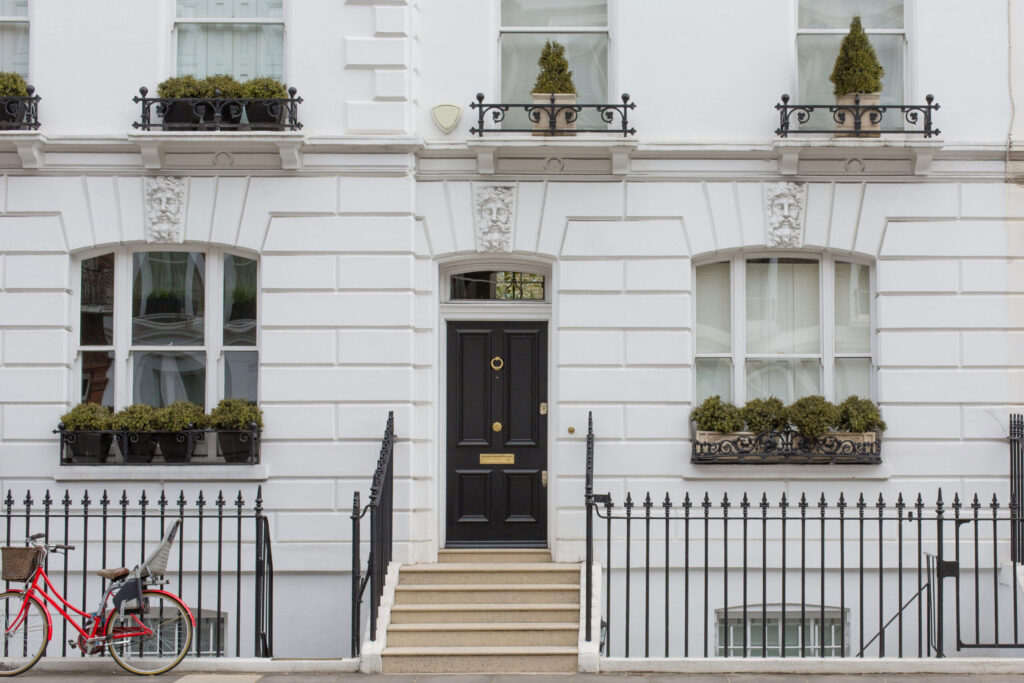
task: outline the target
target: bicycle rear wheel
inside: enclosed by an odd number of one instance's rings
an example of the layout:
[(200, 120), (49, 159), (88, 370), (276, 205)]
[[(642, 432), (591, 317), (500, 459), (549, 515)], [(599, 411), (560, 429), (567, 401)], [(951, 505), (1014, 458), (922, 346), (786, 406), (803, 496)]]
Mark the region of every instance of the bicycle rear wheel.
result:
[(153, 675), (165, 673), (175, 667), (186, 655), (192, 642), (193, 626), (187, 608), (177, 597), (156, 591), (143, 591), (143, 604), (149, 606), (142, 612), (125, 612), (123, 618), (116, 609), (109, 615), (106, 632), (109, 640), (108, 649), (111, 655), (120, 666), (129, 672), (140, 675)]
[(25, 595), (19, 591), (9, 591), (0, 594), (0, 622), (3, 626), (3, 640), (0, 646), (0, 676), (13, 676), (28, 670), (35, 665), (46, 649), (48, 622), (43, 608), (35, 599), (29, 599), (25, 605), (25, 613), (20, 617)]

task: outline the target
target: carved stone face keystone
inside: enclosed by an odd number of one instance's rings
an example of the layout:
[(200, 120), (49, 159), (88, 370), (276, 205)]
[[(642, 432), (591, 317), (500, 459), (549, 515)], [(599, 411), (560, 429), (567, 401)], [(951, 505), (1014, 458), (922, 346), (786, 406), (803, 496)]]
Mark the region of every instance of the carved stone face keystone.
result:
[(475, 210), (477, 241), (477, 252), (512, 252), (512, 236), (514, 193), (514, 186), (481, 186), (475, 190)]
[(771, 247), (802, 248), (806, 197), (806, 188), (804, 184), (788, 182), (767, 184), (765, 191), (765, 206), (768, 231), (766, 245)]
[(147, 240), (151, 242), (166, 243), (182, 242), (185, 186), (184, 178), (168, 176), (144, 177), (146, 225)]

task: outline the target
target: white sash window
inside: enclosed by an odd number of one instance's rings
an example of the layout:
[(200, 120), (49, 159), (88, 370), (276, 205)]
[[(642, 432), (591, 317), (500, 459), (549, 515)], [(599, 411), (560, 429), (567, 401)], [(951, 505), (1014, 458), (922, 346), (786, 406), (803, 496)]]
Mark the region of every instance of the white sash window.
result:
[(0, 71), (18, 73), (28, 81), (29, 75), (29, 23), (27, 7), (29, 0), (0, 0)]
[(193, 74), (199, 79), (214, 74), (229, 74), (242, 81), (257, 77), (270, 77), (283, 80), (284, 25), (283, 14), (283, 0), (177, 0), (177, 12), (175, 26), (177, 37), (177, 75)]

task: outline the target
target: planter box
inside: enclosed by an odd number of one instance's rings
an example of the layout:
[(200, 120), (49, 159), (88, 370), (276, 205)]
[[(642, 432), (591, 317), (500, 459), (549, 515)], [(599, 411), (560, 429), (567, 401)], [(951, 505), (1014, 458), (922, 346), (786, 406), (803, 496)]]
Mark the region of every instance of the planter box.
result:
[(837, 432), (829, 433), (815, 441), (806, 441), (794, 430), (788, 429), (783, 431), (758, 433), (748, 432), (723, 433), (698, 430), (693, 441), (692, 462), (708, 464), (777, 464), (792, 463), (815, 464), (876, 464), (881, 462), (879, 435), (875, 432), (855, 433)]
[[(555, 93), (556, 94), (532, 93), (534, 105), (544, 105), (548, 108), (543, 107), (532, 110), (539, 114), (539, 119), (533, 124), (534, 136), (545, 136), (558, 135), (571, 136), (575, 135), (576, 122), (575, 117), (576, 113), (568, 109), (559, 109), (564, 106), (570, 107), (576, 104), (577, 94)], [(555, 132), (551, 133), (550, 114), (552, 105), (554, 107), (555, 117)], [(574, 114), (573, 121), (567, 123), (565, 118), (568, 111)]]
[(855, 108), (859, 96), (859, 107), (878, 107), (880, 100), (880, 93), (858, 93), (836, 96), (837, 116), (840, 112), (845, 114), (844, 121), (840, 124), (837, 120), (835, 137), (852, 137), (875, 138), (880, 137), (881, 123), (881, 114), (877, 112), (878, 121), (872, 122), (872, 115), (877, 113), (868, 109), (861, 109), (860, 130), (856, 131), (856, 122)]

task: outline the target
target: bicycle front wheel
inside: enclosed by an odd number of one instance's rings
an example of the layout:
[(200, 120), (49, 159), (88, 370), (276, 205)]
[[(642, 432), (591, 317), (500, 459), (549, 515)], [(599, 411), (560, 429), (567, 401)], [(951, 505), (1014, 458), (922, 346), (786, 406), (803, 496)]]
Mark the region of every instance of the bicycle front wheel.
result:
[(143, 611), (126, 611), (122, 617), (117, 609), (110, 614), (107, 625), (108, 649), (110, 654), (121, 667), (132, 673), (140, 675), (154, 675), (164, 673), (174, 668), (186, 655), (192, 642), (193, 626), (187, 608), (177, 597), (157, 591), (143, 591)]
[(0, 676), (14, 676), (30, 669), (43, 654), (46, 648), (48, 623), (43, 607), (34, 599), (25, 600), (23, 593), (16, 591), (0, 593), (0, 621), (3, 625), (3, 643), (0, 652)]

